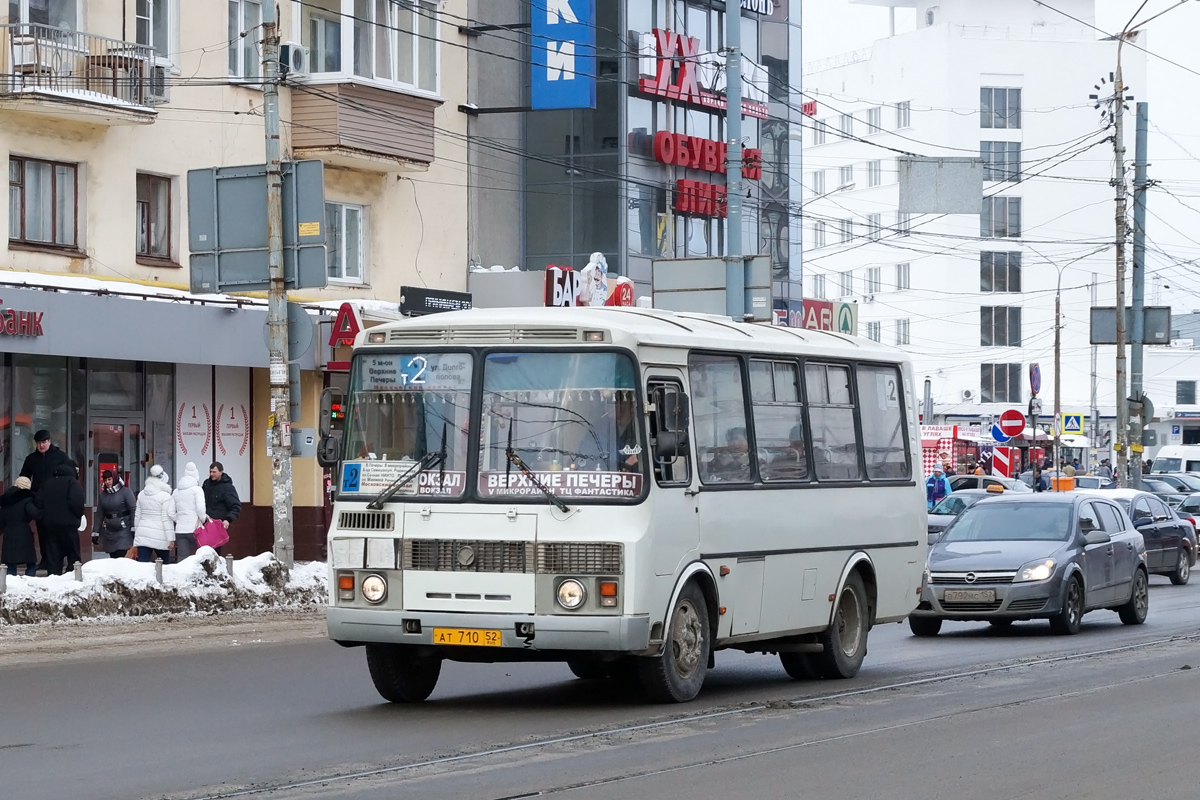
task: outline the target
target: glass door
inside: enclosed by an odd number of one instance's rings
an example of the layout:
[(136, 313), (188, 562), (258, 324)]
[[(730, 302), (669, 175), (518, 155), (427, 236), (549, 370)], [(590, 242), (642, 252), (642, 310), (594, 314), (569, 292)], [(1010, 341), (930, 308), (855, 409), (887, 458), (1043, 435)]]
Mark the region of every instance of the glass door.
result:
[(88, 488), (89, 502), (94, 506), (95, 498), (99, 491), (100, 477), (104, 470), (113, 470), (136, 494), (142, 487), (143, 477), (141, 421), (125, 419), (93, 419), (91, 427), (89, 464), (85, 481)]

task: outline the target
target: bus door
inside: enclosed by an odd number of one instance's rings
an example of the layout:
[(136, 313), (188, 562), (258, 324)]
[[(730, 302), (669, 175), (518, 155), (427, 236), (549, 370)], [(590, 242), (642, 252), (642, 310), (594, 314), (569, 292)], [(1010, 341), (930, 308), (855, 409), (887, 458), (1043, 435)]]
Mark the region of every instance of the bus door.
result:
[(646, 400), (654, 405), (654, 413), (649, 415), (649, 444), (653, 477), (655, 484), (652, 494), (653, 514), (651, 538), (652, 561), (656, 576), (668, 576), (676, 574), (681, 565), (699, 547), (699, 531), (694, 472), (688, 430), (688, 407), (683, 374), (680, 370), (656, 368), (647, 371)]

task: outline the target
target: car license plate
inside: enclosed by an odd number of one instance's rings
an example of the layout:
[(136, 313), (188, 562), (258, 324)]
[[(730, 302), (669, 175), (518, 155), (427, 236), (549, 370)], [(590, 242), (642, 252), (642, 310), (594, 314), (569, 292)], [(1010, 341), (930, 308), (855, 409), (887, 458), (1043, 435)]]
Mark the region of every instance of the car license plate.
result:
[(995, 602), (995, 589), (984, 590), (980, 589), (978, 590), (946, 590), (943, 596), (943, 602), (949, 603), (960, 602)]
[(447, 645), (497, 647), (502, 646), (501, 630), (444, 628), (434, 628), (432, 644)]

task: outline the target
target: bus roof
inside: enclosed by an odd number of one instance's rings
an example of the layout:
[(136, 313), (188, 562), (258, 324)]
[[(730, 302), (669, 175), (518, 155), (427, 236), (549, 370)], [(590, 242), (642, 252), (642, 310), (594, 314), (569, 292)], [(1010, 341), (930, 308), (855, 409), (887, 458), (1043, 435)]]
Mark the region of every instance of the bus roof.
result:
[[(609, 343), (634, 349), (645, 345), (707, 349), (790, 353), (801, 352), (899, 362), (908, 361), (905, 353), (859, 336), (757, 323), (739, 323), (723, 316), (629, 307), (577, 308), (519, 307), (446, 312), (387, 323), (359, 332), (355, 346), (382, 347), (437, 345), (489, 345), (522, 344), (564, 345), (583, 342), (583, 330), (606, 330)], [(385, 342), (366, 344), (366, 334), (386, 332)]]

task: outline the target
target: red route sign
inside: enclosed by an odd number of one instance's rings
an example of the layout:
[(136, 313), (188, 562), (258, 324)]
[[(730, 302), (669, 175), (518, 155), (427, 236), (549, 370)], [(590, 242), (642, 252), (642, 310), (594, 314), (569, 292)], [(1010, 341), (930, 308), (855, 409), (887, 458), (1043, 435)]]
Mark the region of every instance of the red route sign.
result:
[(1012, 409), (1006, 411), (1000, 416), (998, 424), (1004, 434), (1010, 437), (1018, 436), (1022, 434), (1025, 428), (1025, 418), (1021, 411)]

